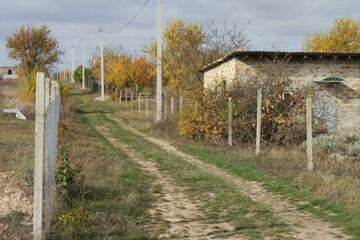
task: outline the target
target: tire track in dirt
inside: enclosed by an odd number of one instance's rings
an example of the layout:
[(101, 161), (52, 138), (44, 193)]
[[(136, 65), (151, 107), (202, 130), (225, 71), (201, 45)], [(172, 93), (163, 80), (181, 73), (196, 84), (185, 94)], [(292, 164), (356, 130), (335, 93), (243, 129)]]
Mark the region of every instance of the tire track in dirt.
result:
[[(153, 209), (151, 209), (150, 213), (152, 217), (152, 221), (149, 225), (153, 228), (159, 228), (160, 223), (155, 220), (160, 215), (161, 219), (165, 220), (169, 227), (166, 232), (159, 236), (160, 239), (191, 239), (195, 240), (208, 239), (222, 239), (216, 236), (212, 236), (212, 232), (226, 232), (231, 233), (234, 229), (229, 223), (215, 224), (206, 223), (206, 222), (198, 207), (187, 197), (182, 188), (177, 186), (172, 179), (162, 174), (158, 169), (155, 162), (147, 160), (142, 155), (131, 148), (126, 144), (118, 140), (111, 136), (108, 129), (104, 127), (95, 127), (98, 132), (102, 135), (115, 147), (126, 153), (130, 159), (140, 165), (141, 169), (156, 177), (156, 181), (152, 185), (161, 185), (163, 194), (159, 195), (156, 203)], [(231, 236), (223, 238), (226, 239), (244, 239), (239, 236), (235, 237)]]
[(154, 138), (142, 133), (119, 120), (111, 116), (107, 115), (109, 119), (119, 124), (123, 128), (137, 135), (167, 151), (180, 157), (204, 171), (222, 178), (229, 183), (235, 186), (244, 194), (249, 197), (254, 201), (262, 203), (270, 207), (275, 215), (279, 217), (289, 224), (292, 230), (292, 235), (295, 239), (306, 240), (310, 239), (317, 240), (348, 239), (352, 238), (344, 234), (341, 230), (330, 223), (322, 220), (311, 214), (302, 210), (298, 210), (296, 206), (288, 201), (281, 198), (281, 196), (268, 191), (258, 182), (245, 180), (238, 176), (233, 175), (213, 165), (204, 162), (194, 157), (179, 150), (166, 141)]

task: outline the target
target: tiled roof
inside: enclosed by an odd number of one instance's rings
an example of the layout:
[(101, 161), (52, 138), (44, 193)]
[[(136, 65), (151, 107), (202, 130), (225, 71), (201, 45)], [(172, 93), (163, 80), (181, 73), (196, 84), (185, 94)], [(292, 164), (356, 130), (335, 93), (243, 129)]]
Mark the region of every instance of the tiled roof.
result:
[(238, 50), (227, 54), (215, 61), (207, 65), (200, 69), (200, 72), (205, 72), (215, 67), (220, 65), (225, 62), (235, 57), (240, 56), (238, 57), (245, 56), (253, 56), (258, 57), (262, 56), (267, 57), (271, 56), (286, 57), (322, 57), (335, 57), (340, 59), (349, 58), (359, 58), (360, 60), (360, 53), (356, 53), (336, 52), (300, 52), (278, 51), (250, 51)]

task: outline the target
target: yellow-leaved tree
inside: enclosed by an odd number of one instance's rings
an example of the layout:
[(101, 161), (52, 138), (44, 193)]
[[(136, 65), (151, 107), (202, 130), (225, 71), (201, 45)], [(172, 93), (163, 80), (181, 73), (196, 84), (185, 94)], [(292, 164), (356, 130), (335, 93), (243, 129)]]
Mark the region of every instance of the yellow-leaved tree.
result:
[(330, 52), (360, 52), (360, 22), (350, 17), (344, 17), (335, 20), (333, 28), (329, 31), (325, 32), (318, 32), (310, 34), (307, 38), (305, 42), (303, 47), (305, 51)]
[[(180, 19), (170, 20), (167, 26), (164, 34), (163, 63), (163, 76), (165, 84), (170, 92), (175, 94), (179, 94), (179, 91), (188, 88), (193, 88), (201, 83), (201, 77), (198, 71), (203, 65), (203, 52), (201, 48), (205, 38), (201, 25), (198, 23), (187, 23)], [(152, 42), (146, 51), (148, 53), (154, 64), (156, 63), (156, 43)]]
[[(199, 71), (203, 66), (219, 58), (228, 51), (241, 48), (246, 49), (249, 42), (243, 30), (238, 28), (236, 25), (230, 28), (225, 27), (222, 29), (217, 27), (214, 23), (203, 26), (197, 22), (186, 22), (181, 19), (169, 20), (164, 34), (163, 55), (163, 72), (164, 84), (171, 95), (181, 95), (185, 96), (191, 94), (199, 94), (195, 89), (201, 91), (202, 85), (202, 75)], [(151, 42), (145, 51), (151, 60), (152, 64), (156, 65), (156, 42)]]
[(35, 84), (36, 72), (41, 71), (48, 73), (59, 59), (62, 54), (60, 50), (58, 41), (51, 36), (51, 30), (45, 25), (40, 26), (22, 26), (10, 36), (7, 39), (6, 45), (9, 52), (9, 57), (18, 61), (18, 68), (22, 82), (19, 94), (20, 100), (23, 102), (33, 101), (35, 92)]

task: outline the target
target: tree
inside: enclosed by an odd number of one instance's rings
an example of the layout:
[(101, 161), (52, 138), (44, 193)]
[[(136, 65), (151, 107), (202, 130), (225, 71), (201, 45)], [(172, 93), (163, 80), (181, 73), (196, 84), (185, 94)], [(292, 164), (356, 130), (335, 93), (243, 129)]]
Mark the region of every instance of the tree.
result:
[[(133, 56), (127, 52), (123, 51), (121, 47), (113, 48), (107, 47), (104, 52), (105, 72), (105, 78), (108, 85), (112, 88), (133, 88), (137, 85), (139, 89), (147, 88), (151, 87), (155, 74), (154, 66), (143, 56)], [(100, 55), (93, 56), (95, 60), (91, 69), (93, 76), (96, 76), (99, 80), (100, 76)]]
[[(235, 48), (247, 48), (248, 41), (243, 30), (238, 30), (236, 26), (230, 29), (225, 28), (221, 29), (217, 28), (214, 24), (208, 25), (206, 30), (200, 23), (188, 23), (180, 19), (176, 19), (169, 22), (164, 33), (163, 59), (163, 72), (164, 84), (172, 94), (180, 94), (184, 95), (196, 88), (202, 88), (202, 74), (199, 73), (199, 69), (205, 65), (219, 58), (226, 52)], [(153, 65), (156, 66), (156, 42), (152, 42), (145, 50), (151, 60)]]
[(59, 61), (59, 58), (62, 53), (59, 49), (58, 41), (51, 37), (49, 28), (45, 25), (39, 27), (21, 26), (12, 36), (8, 37), (6, 45), (9, 51), (9, 57), (18, 61), (19, 63), (18, 70), (22, 83), (18, 93), (20, 100), (24, 102), (34, 101), (36, 77), (36, 72), (42, 71), (43, 72), (49, 73), (54, 64)]
[[(83, 69), (82, 65), (78, 66), (74, 71), (74, 80), (77, 82), (81, 83), (82, 81), (82, 69)], [(92, 74), (90, 68), (86, 68), (85, 66), (85, 80), (90, 80), (92, 78)]]
[(59, 61), (59, 58), (62, 53), (59, 49), (59, 45), (57, 40), (54, 39), (50, 36), (51, 30), (45, 25), (39, 27), (21, 26), (12, 36), (8, 37), (6, 45), (9, 50), (9, 57), (16, 60), (20, 61), (19, 68), (24, 74), (29, 74), (35, 71), (43, 71), (48, 72), (53, 65), (55, 63)]
[(360, 21), (355, 20), (350, 17), (343, 17), (335, 20), (333, 28), (329, 31), (325, 32), (317, 32), (309, 35), (306, 40), (304, 44), (304, 50), (307, 51), (330, 52), (360, 52)]
[(132, 59), (130, 67), (130, 72), (131, 80), (141, 88), (149, 88), (153, 86), (155, 75), (155, 69), (144, 56), (137, 56)]

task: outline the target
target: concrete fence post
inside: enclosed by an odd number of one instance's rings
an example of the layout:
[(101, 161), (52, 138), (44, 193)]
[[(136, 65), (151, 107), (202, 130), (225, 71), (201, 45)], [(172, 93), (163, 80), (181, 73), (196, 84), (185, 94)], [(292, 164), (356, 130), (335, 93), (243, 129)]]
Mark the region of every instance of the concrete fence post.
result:
[(146, 118), (150, 117), (148, 115), (149, 110), (148, 107), (149, 109), (148, 102), (148, 94), (146, 93), (145, 99), (146, 97), (145, 102), (145, 107), (146, 109), (145, 114)]
[(257, 157), (260, 153), (260, 148), (261, 130), (261, 126), (262, 102), (262, 90), (260, 89), (258, 89), (257, 94), (257, 116), (256, 133), (256, 155)]
[(44, 183), (43, 186), (43, 197), (44, 201), (43, 208), (43, 231), (45, 235), (50, 226), (50, 214), (51, 210), (50, 207), (51, 195), (50, 191), (51, 179), (50, 174), (51, 170), (50, 161), (52, 156), (51, 155), (53, 150), (51, 141), (52, 137), (52, 113), (53, 112), (51, 100), (51, 82), (49, 78), (45, 78), (45, 133), (44, 146), (45, 156), (43, 166), (44, 167), (43, 178)]
[(37, 73), (36, 86), (36, 107), (35, 130), (35, 154), (34, 177), (34, 182), (33, 223), (33, 237), (35, 240), (39, 240), (43, 238), (43, 226), (42, 222), (43, 218), (43, 177), (45, 154), (45, 149), (44, 145), (45, 139), (45, 110), (46, 106), (45, 97), (45, 73)]
[(57, 139), (58, 123), (60, 115), (60, 108), (61, 100), (59, 92), (60, 87), (58, 83), (45, 77), (44, 73), (37, 73), (36, 86), (36, 108), (35, 131), (35, 154), (34, 177), (34, 194), (33, 217), (33, 235), (34, 239), (39, 240), (44, 238), (50, 229), (50, 225), (53, 217), (56, 190), (55, 173), (55, 165), (57, 150)]
[(174, 112), (174, 97), (171, 97), (171, 113), (173, 116)]
[(311, 98), (307, 98), (306, 101), (306, 114), (307, 132), (307, 163), (308, 171), (313, 171), (314, 167), (313, 159), (312, 138), (312, 102)]
[(233, 119), (233, 112), (232, 99), (233, 98), (229, 97), (228, 108), (228, 142), (229, 146), (232, 146), (233, 144), (233, 131), (232, 127)]

